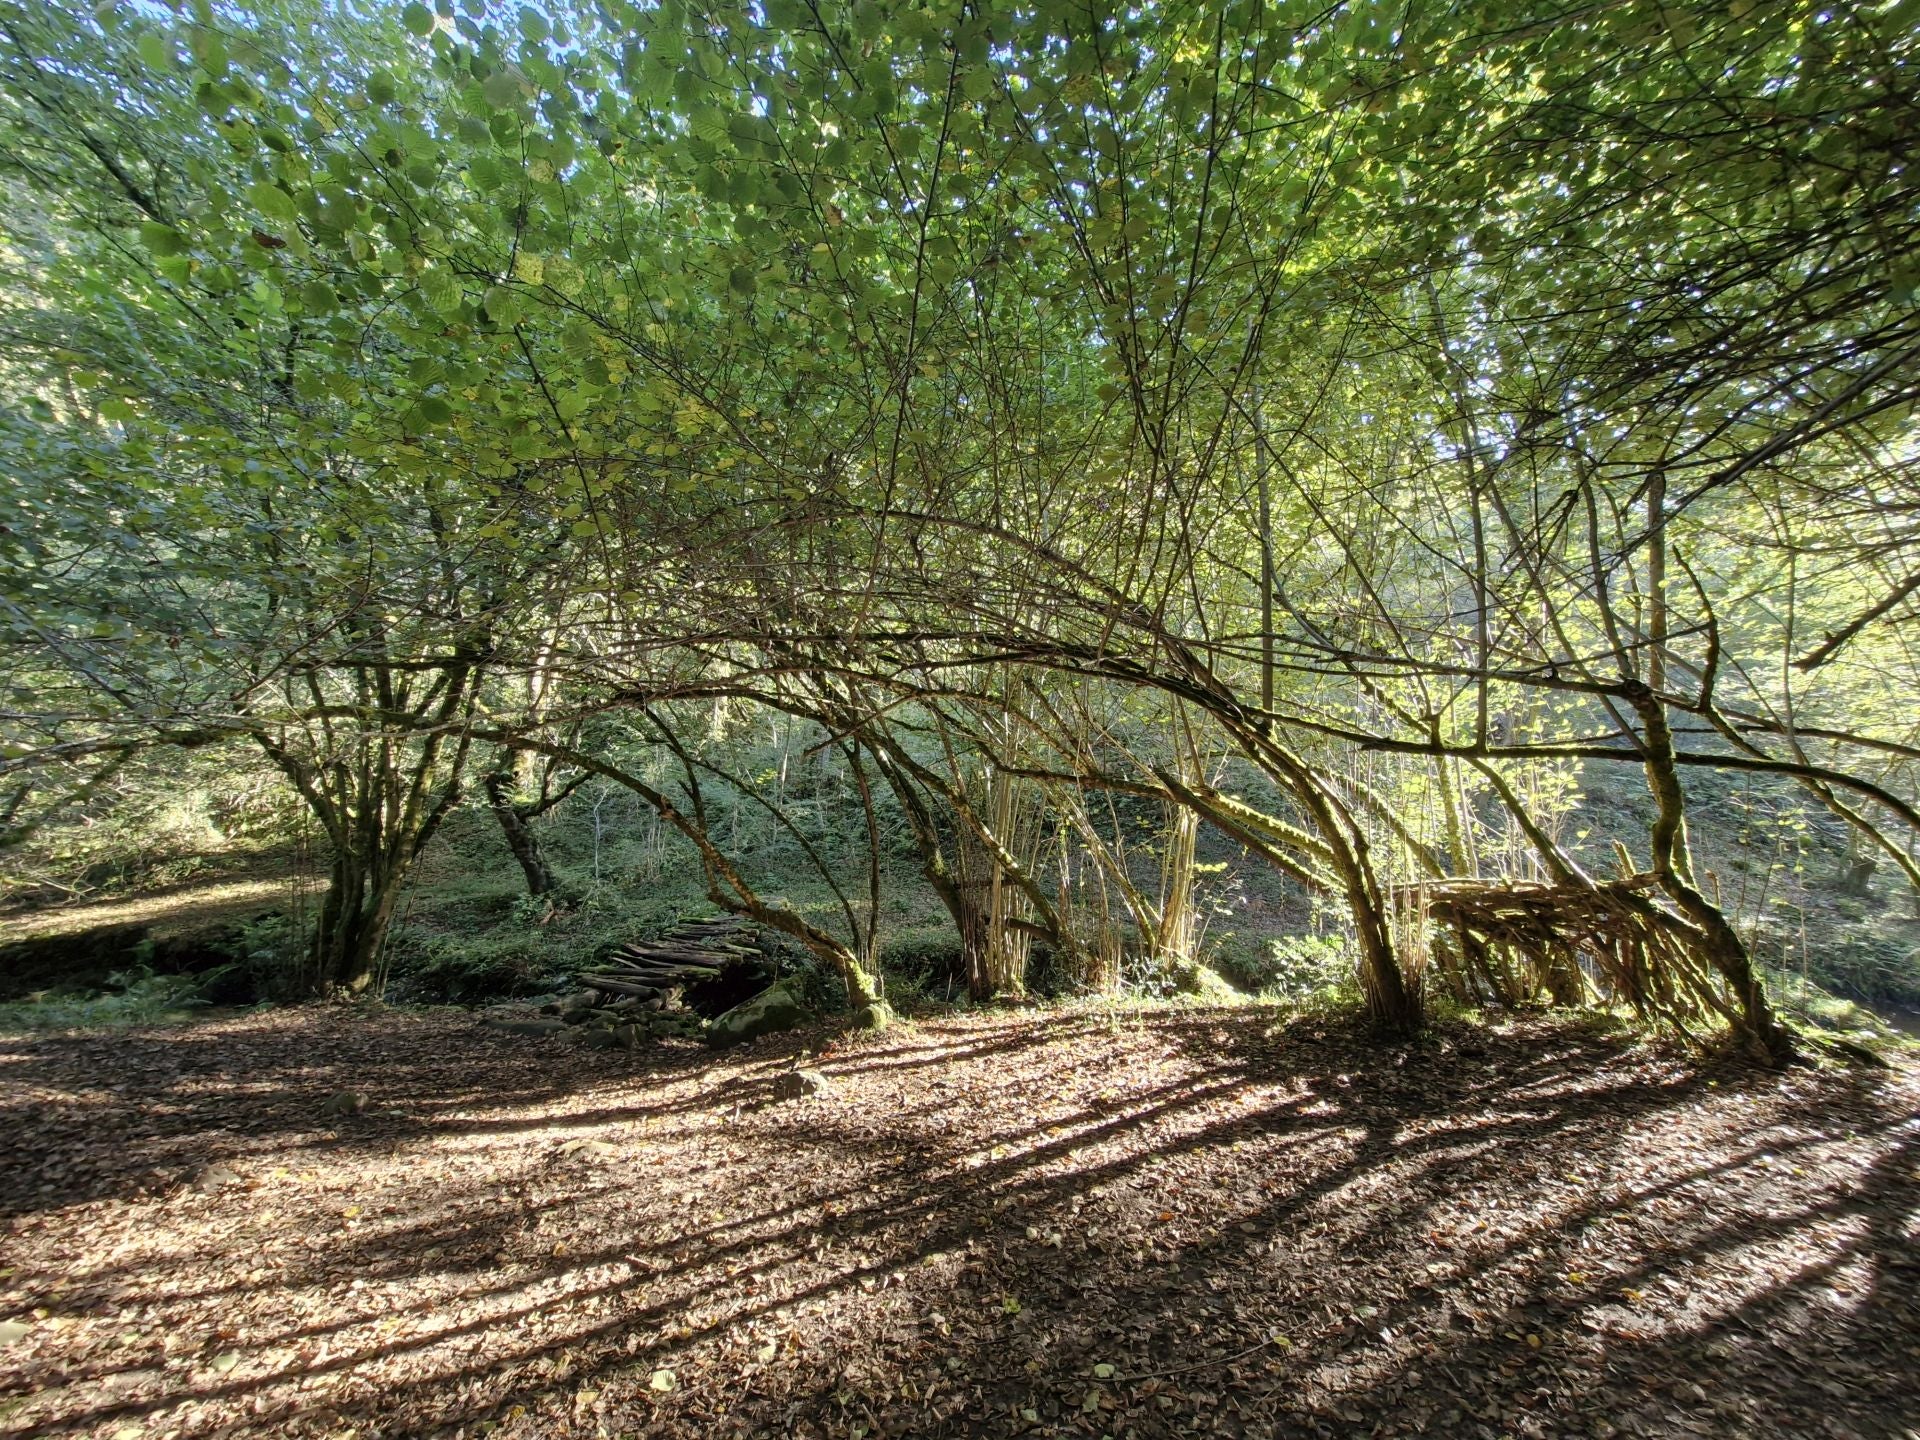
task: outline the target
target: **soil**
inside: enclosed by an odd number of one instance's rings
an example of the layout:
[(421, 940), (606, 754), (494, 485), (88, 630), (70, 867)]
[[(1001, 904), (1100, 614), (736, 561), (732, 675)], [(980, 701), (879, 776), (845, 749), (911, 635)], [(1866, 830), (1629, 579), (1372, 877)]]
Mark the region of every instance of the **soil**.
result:
[[(1418, 1046), (1382, 1047), (1341, 1026), (1257, 1009), (947, 1014), (871, 1037), (777, 1036), (719, 1055), (678, 1043), (636, 1055), (479, 1032), (470, 1016), (307, 1008), (186, 1027), (0, 1040), (0, 1434), (134, 1436), (1350, 1436), (1910, 1436), (1920, 1421), (1917, 1074), (1715, 1068), (1567, 1020), (1446, 1028)], [(816, 1094), (773, 1102), (774, 1081), (800, 1061), (826, 1081)]]

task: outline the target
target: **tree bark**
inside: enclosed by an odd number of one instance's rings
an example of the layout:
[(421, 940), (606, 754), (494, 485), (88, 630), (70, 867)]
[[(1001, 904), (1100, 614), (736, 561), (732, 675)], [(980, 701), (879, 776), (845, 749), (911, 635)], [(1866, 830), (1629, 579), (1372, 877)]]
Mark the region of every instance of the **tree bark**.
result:
[(485, 777), (483, 783), (491, 810), (500, 826), (508, 846), (526, 881), (529, 895), (536, 900), (555, 896), (562, 890), (559, 881), (547, 860), (525, 809), (515, 803), (512, 794), (516, 779), (510, 772), (494, 771)]
[(1643, 731), (1642, 754), (1650, 791), (1657, 806), (1651, 834), (1652, 866), (1663, 890), (1700, 935), (1699, 951), (1724, 981), (1736, 1006), (1735, 1037), (1756, 1060), (1771, 1067), (1785, 1066), (1797, 1054), (1791, 1034), (1779, 1024), (1743, 941), (1723, 912), (1694, 884), (1686, 833), (1684, 792), (1678, 779), (1675, 749), (1663, 702), (1650, 686), (1630, 681), (1625, 697), (1639, 715)]

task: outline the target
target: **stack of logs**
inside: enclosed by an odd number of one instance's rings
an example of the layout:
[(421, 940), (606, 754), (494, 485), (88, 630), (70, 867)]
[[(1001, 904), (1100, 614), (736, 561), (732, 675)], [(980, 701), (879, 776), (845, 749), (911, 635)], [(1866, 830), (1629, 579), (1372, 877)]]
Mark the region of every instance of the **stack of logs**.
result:
[(684, 922), (655, 940), (629, 943), (605, 954), (593, 968), (576, 976), (581, 986), (609, 997), (667, 1002), (687, 986), (718, 979), (727, 969), (763, 962), (762, 953), (736, 917), (726, 916), (707, 920)]
[(1664, 1019), (1686, 1034), (1688, 1023), (1703, 1014), (1730, 1016), (1729, 1001), (1705, 951), (1705, 936), (1662, 902), (1655, 875), (1632, 874), (1612, 881), (1551, 882), (1450, 880), (1409, 888), (1405, 893), (1435, 924), (1432, 956), (1440, 981), (1462, 1002), (1582, 1004), (1591, 992), (1605, 1001), (1627, 1003), (1642, 1017)]

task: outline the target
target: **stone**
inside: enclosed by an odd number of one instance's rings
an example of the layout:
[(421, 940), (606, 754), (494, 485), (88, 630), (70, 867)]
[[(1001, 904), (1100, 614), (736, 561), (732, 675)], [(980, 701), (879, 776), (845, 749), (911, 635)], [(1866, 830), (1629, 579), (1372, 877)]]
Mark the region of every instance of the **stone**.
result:
[(897, 1018), (891, 1006), (884, 1000), (878, 1000), (856, 1012), (852, 1020), (853, 1029), (876, 1031), (885, 1029)]
[(1197, 961), (1187, 960), (1176, 962), (1168, 967), (1167, 976), (1176, 994), (1195, 998), (1212, 1004), (1229, 1004), (1244, 1003), (1246, 997), (1212, 968)]
[(811, 1017), (796, 994), (783, 982), (772, 986), (713, 1020), (707, 1032), (709, 1043), (718, 1046), (739, 1044), (767, 1034), (791, 1030)]
[(640, 1026), (629, 1024), (617, 1025), (597, 1025), (586, 1029), (583, 1033), (586, 1044), (591, 1048), (604, 1049), (618, 1048), (631, 1050), (636, 1048), (646, 1033)]
[(326, 1114), (331, 1117), (342, 1117), (360, 1114), (367, 1108), (368, 1102), (365, 1096), (349, 1091), (341, 1091), (330, 1097), (323, 1107)]
[(774, 1079), (772, 1092), (774, 1101), (784, 1101), (822, 1094), (831, 1088), (829, 1078), (818, 1070), (796, 1069), (781, 1074)]
[(239, 1182), (241, 1178), (235, 1170), (222, 1163), (214, 1162), (203, 1166), (195, 1171), (188, 1182), (192, 1189), (202, 1192), (213, 1192)]
[(534, 1038), (549, 1036), (569, 1028), (565, 1020), (549, 1017), (518, 1020), (489, 1018), (481, 1022), (484, 1026), (499, 1033)]

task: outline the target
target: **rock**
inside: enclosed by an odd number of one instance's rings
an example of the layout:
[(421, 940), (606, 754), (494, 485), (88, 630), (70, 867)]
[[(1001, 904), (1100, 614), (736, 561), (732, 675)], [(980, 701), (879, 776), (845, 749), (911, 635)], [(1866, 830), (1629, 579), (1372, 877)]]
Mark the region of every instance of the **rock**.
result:
[(878, 1000), (855, 1013), (852, 1022), (853, 1028), (863, 1030), (876, 1031), (885, 1029), (897, 1018), (891, 1006), (884, 1000)]
[(549, 1017), (518, 1020), (490, 1018), (481, 1021), (484, 1026), (499, 1033), (535, 1038), (543, 1037), (558, 1033), (569, 1028), (565, 1020)]
[(782, 1101), (822, 1094), (831, 1089), (829, 1079), (821, 1071), (796, 1069), (781, 1074), (774, 1079), (772, 1092), (774, 1101)]
[(789, 1030), (809, 1019), (809, 1013), (796, 994), (783, 983), (777, 983), (713, 1020), (707, 1032), (709, 1043), (718, 1046), (737, 1044), (768, 1034)]
[(341, 1091), (330, 1097), (323, 1106), (324, 1112), (331, 1117), (342, 1117), (360, 1114), (367, 1108), (368, 1102), (366, 1096), (350, 1091)]
[(639, 1026), (631, 1024), (617, 1025), (596, 1025), (584, 1031), (584, 1041), (590, 1047), (600, 1049), (618, 1048), (631, 1050), (637, 1047), (643, 1036), (643, 1031)]
[(1168, 968), (1167, 977), (1171, 982), (1175, 993), (1218, 1004), (1232, 1004), (1244, 1002), (1246, 997), (1210, 967), (1196, 961), (1188, 960), (1175, 963)]
[(580, 991), (564, 997), (559, 1003), (555, 1012), (564, 1023), (577, 1025), (585, 1022), (595, 1010), (599, 997), (593, 991)]
[(194, 1190), (206, 1193), (214, 1192), (239, 1182), (241, 1177), (233, 1168), (222, 1163), (214, 1162), (199, 1167), (188, 1179), (189, 1186)]

